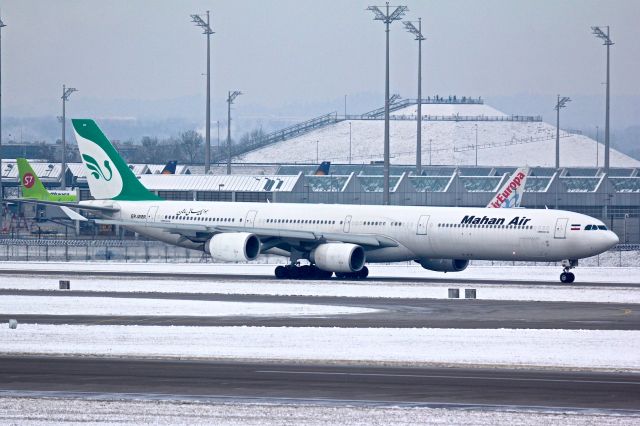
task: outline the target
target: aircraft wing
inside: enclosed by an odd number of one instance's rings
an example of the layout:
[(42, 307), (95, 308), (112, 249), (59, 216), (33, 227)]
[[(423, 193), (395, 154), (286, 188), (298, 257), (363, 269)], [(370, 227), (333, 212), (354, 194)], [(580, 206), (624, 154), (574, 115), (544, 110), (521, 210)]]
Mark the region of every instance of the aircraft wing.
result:
[(238, 226), (177, 223), (171, 223), (155, 222), (147, 224), (139, 221), (113, 219), (94, 219), (99, 224), (129, 226), (134, 227), (150, 227), (163, 230), (172, 234), (178, 234), (195, 242), (206, 242), (212, 235), (220, 233), (245, 232), (256, 234), (263, 244), (263, 250), (274, 247), (284, 246), (315, 245), (330, 241), (358, 244), (367, 248), (397, 247), (398, 243), (393, 239), (383, 236), (368, 234), (349, 234), (276, 229)]
[(69, 202), (64, 202), (43, 200), (23, 198), (18, 198), (14, 199), (11, 199), (11, 201), (16, 202), (20, 202), (36, 204), (40, 204), (72, 208), (97, 211), (101, 212), (110, 213), (116, 212), (120, 210), (119, 208), (104, 206), (87, 205)]

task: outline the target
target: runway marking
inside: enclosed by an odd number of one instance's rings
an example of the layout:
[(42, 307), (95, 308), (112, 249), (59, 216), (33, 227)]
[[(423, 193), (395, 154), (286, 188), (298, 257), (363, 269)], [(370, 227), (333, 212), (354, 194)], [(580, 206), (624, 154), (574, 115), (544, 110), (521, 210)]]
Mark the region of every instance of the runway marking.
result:
[(551, 379), (529, 378), (501, 377), (466, 376), (444, 375), (399, 374), (381, 373), (359, 373), (337, 372), (294, 371), (276, 370), (256, 370), (256, 373), (271, 373), (297, 375), (322, 375), (376, 377), (393, 377), (416, 378), (433, 378), (456, 379), (479, 380), (527, 381), (532, 382), (584, 383), (595, 384), (620, 384), (640, 386), (640, 382), (630, 381), (620, 381), (569, 379)]

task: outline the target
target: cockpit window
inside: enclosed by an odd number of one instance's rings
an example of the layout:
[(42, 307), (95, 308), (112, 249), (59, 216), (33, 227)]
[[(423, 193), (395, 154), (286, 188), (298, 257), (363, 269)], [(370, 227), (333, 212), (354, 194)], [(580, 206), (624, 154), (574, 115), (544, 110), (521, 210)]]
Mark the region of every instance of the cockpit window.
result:
[(604, 225), (598, 225), (598, 229), (603, 230), (607, 230), (607, 227)]
[(586, 225), (585, 230), (591, 230), (592, 226), (593, 225)]

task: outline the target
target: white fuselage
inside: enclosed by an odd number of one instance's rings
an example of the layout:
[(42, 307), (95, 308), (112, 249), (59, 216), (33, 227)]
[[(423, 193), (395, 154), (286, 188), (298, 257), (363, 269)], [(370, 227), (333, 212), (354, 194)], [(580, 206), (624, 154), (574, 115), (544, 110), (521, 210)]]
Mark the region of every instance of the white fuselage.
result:
[(122, 221), (124, 226), (143, 235), (172, 244), (194, 249), (202, 249), (202, 244), (195, 243), (167, 230), (167, 225), (176, 224), (202, 226), (203, 233), (218, 227), (246, 228), (248, 233), (253, 229), (280, 231), (308, 231), (317, 235), (328, 234), (331, 241), (341, 241), (340, 236), (349, 234), (381, 236), (397, 242), (397, 246), (380, 248), (365, 247), (367, 262), (385, 262), (424, 259), (465, 259), (539, 261), (557, 261), (565, 259), (579, 259), (602, 253), (617, 244), (618, 238), (613, 232), (602, 229), (591, 231), (584, 230), (586, 225), (603, 225), (601, 221), (582, 214), (559, 210), (469, 208), (461, 207), (433, 207), (354, 205), (173, 201), (87, 201), (80, 203), (117, 207), (121, 210), (107, 218)]

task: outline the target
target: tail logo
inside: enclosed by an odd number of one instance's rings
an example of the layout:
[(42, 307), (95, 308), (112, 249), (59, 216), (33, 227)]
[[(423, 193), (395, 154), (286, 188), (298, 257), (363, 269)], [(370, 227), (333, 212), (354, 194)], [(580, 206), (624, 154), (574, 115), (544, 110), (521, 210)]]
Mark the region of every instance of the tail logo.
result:
[(104, 165), (105, 169), (109, 172), (108, 178), (103, 171), (101, 167), (95, 159), (89, 155), (85, 154), (82, 154), (82, 157), (85, 162), (85, 164), (90, 171), (93, 177), (97, 180), (101, 177), (107, 182), (111, 180), (113, 176), (113, 173), (109, 161), (107, 160), (104, 161)]
[(33, 186), (35, 182), (35, 178), (34, 178), (33, 174), (28, 172), (23, 177), (23, 183), (24, 187), (29, 189), (29, 188), (33, 187)]

